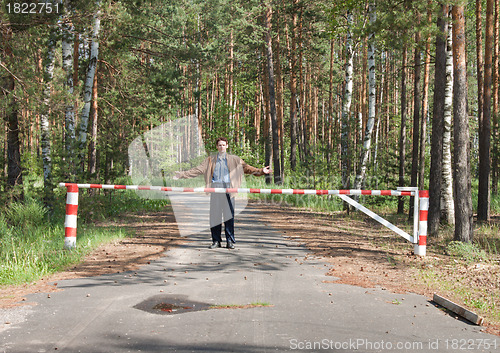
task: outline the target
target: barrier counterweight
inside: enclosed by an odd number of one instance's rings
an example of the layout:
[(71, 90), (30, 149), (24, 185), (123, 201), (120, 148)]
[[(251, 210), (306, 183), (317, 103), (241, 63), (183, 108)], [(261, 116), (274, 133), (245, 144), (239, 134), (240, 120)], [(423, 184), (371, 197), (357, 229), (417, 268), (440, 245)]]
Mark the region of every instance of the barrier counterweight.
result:
[(419, 191), (415, 188), (410, 188), (413, 190), (322, 190), (300, 189), (266, 189), (244, 188), (196, 188), (126, 185), (91, 184), (61, 183), (58, 186), (67, 188), (67, 193), (65, 227), (65, 248), (73, 248), (76, 244), (78, 197), (78, 189), (83, 188), (108, 189), (119, 190), (138, 190), (183, 193), (245, 193), (268, 194), (297, 195), (336, 195), (345, 200), (345, 195), (400, 196), (415, 196), (419, 201), (420, 205), (418, 215), (418, 231), (415, 227), (414, 236), (410, 235), (391, 224), (380, 217), (373, 217), (372, 212), (367, 213), (366, 209), (353, 200), (348, 198), (351, 204), (355, 207), (366, 213), (384, 225), (394, 230), (414, 244), (414, 252), (416, 255), (425, 256), (426, 250), (427, 226), (428, 199), (429, 195), (428, 190)]

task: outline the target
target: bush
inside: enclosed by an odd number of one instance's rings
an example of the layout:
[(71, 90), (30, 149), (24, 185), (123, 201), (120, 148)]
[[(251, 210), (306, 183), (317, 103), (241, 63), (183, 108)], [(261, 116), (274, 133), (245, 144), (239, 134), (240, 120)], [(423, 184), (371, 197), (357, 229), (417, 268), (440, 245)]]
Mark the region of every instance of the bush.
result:
[(8, 223), (15, 227), (32, 227), (44, 223), (47, 213), (47, 209), (39, 202), (34, 200), (30, 200), (26, 203), (16, 202), (12, 203), (5, 211), (6, 219)]

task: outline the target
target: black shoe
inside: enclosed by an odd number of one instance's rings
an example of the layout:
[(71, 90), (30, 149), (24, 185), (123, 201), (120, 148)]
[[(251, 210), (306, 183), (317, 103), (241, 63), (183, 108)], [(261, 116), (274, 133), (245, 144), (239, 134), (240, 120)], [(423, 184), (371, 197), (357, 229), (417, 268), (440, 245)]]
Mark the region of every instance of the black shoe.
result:
[(214, 243), (208, 247), (210, 249), (219, 248), (221, 247), (221, 243), (217, 241), (214, 241), (216, 242), (212, 242)]
[(235, 248), (234, 243), (231, 242), (227, 242), (227, 248), (229, 249), (233, 249)]

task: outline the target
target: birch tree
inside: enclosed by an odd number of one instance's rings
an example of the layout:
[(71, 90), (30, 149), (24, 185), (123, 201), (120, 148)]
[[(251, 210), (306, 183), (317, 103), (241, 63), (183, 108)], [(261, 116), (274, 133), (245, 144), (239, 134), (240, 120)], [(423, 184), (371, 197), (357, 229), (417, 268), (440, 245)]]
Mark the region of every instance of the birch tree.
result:
[(71, 2), (67, 0), (65, 2), (66, 16), (63, 18), (61, 26), (62, 34), (62, 67), (65, 74), (65, 87), (68, 97), (65, 110), (65, 147), (67, 155), (67, 161), (70, 166), (70, 174), (74, 172), (74, 151), (76, 134), (75, 127), (75, 119), (73, 93), (74, 93), (73, 68), (73, 58), (74, 28), (71, 22)]
[(453, 59), (453, 53), (452, 22), (450, 18), (447, 24), (446, 57), (446, 64), (445, 68), (446, 80), (444, 95), (443, 133), (442, 144), (443, 144), (442, 167), (441, 211), (440, 213), (442, 218), (447, 224), (451, 225), (455, 224), (455, 211), (453, 189), (452, 156), (452, 149), (451, 147), (453, 115), (453, 90), (454, 82)]
[(342, 107), (341, 139), (341, 164), (342, 186), (344, 189), (348, 189), (350, 185), (349, 176), (349, 148), (348, 133), (350, 121), (350, 112), (352, 99), (353, 81), (353, 49), (351, 29), (353, 22), (353, 15), (349, 10), (347, 13), (347, 34), (345, 48), (345, 74), (344, 93)]
[(47, 52), (44, 62), (43, 99), (42, 97), (43, 105), (40, 117), (40, 126), (41, 150), (43, 170), (43, 174), (45, 197), (44, 201), (47, 207), (52, 208), (52, 190), (53, 186), (52, 175), (51, 139), (50, 114), (50, 98), (52, 87), (52, 82), (54, 74), (56, 41), (56, 28), (51, 28), (47, 44)]
[(97, 11), (94, 17), (94, 25), (91, 45), (90, 48), (90, 55), (84, 87), (83, 106), (81, 113), (79, 129), (79, 140), (78, 138), (79, 146), (79, 163), (81, 163), (82, 173), (83, 171), (83, 165), (85, 149), (86, 148), (88, 124), (91, 107), (94, 79), (96, 72), (98, 59), (99, 45), (100, 19), (101, 15), (100, 4), (98, 1), (97, 6), (98, 6)]
[[(372, 133), (374, 127), (375, 119), (376, 91), (375, 60), (375, 36), (373, 32), (369, 35), (368, 42), (368, 73), (369, 79), (368, 86), (368, 117), (364, 137), (359, 167), (359, 171), (356, 177), (354, 185), (354, 189), (362, 189), (365, 180), (366, 170), (370, 152)], [(369, 7), (369, 13), (370, 23), (374, 24), (376, 20), (376, 5), (370, 2)]]

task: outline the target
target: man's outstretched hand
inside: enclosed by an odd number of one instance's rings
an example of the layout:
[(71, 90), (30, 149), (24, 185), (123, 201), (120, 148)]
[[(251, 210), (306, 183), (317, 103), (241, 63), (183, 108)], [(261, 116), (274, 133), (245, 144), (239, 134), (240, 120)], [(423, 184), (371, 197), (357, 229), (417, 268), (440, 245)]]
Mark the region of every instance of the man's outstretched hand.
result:
[(264, 175), (265, 174), (270, 174), (272, 172), (272, 168), (271, 170), (270, 166), (267, 166), (263, 168)]

